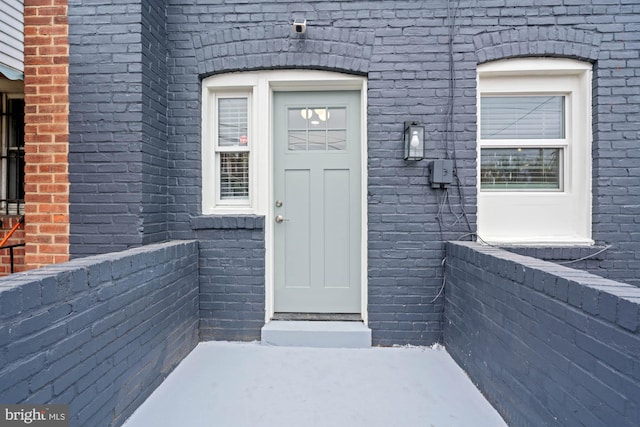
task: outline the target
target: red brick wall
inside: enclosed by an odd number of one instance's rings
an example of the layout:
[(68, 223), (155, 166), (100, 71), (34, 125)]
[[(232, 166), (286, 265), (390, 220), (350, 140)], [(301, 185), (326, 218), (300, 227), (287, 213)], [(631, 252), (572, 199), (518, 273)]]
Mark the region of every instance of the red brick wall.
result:
[(67, 0), (25, 0), (24, 14), (25, 32), (25, 167), (25, 262), (27, 269), (69, 260), (68, 157), (68, 58), (69, 54), (68, 37)]

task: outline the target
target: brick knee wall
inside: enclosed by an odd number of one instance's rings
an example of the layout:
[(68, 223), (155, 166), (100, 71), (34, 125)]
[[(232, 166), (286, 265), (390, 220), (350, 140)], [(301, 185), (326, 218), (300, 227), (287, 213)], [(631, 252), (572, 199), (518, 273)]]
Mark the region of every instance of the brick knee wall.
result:
[(640, 372), (637, 367), (640, 356), (640, 288), (548, 262), (473, 243), (448, 243), (446, 274), (444, 340), (447, 350), (463, 368), (510, 425), (525, 426), (640, 426)]
[(0, 279), (0, 403), (69, 404), (71, 427), (121, 425), (195, 346), (198, 340), (198, 246), (196, 242), (179, 241), (153, 245), (122, 252), (84, 258), (6, 277)]
[(25, 263), (28, 269), (69, 260), (69, 215), (68, 202), (69, 198), (68, 169), (68, 64), (69, 60), (67, 6), (67, 0), (24, 0), (25, 90), (25, 253)]
[(200, 339), (204, 341), (209, 340), (233, 340), (244, 341), (259, 340), (261, 329), (265, 322), (265, 262), (264, 217), (251, 215), (241, 216), (210, 216), (194, 217), (192, 226), (198, 238), (200, 253)]

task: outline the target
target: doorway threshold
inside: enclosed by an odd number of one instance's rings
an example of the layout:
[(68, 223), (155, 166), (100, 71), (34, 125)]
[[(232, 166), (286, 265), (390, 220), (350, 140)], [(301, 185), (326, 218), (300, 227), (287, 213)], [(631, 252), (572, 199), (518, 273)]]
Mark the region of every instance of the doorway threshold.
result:
[(293, 321), (339, 321), (362, 322), (362, 318), (361, 314), (328, 313), (274, 313), (272, 320)]

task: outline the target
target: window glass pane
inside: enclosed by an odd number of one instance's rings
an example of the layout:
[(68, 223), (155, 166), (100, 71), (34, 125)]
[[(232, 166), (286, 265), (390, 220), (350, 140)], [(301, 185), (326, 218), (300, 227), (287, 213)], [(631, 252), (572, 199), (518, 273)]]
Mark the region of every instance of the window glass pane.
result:
[(306, 131), (289, 131), (288, 136), (288, 151), (306, 151), (307, 149), (306, 142), (307, 144)]
[(308, 133), (308, 150), (311, 151), (326, 150), (326, 131), (322, 130), (318, 131), (310, 130)]
[(346, 150), (346, 130), (331, 130), (327, 132), (328, 150)]
[(312, 113), (308, 120), (308, 125), (309, 129), (315, 129), (319, 130), (322, 129), (326, 129), (327, 121), (327, 109), (320, 107), (313, 107), (307, 110), (312, 112)]
[(346, 129), (346, 108), (329, 108), (328, 111), (328, 118), (327, 125), (329, 129)]
[(24, 156), (22, 151), (10, 151), (8, 154), (7, 164), (8, 168), (7, 185), (7, 199), (12, 202), (24, 199)]
[(219, 154), (220, 166), (220, 200), (248, 199), (249, 195), (249, 152), (230, 153), (224, 152)]
[(244, 146), (248, 145), (248, 116), (247, 112), (248, 102), (247, 98), (218, 98), (218, 146), (226, 147), (231, 146)]
[(306, 108), (290, 108), (288, 111), (288, 128), (291, 130), (307, 130), (307, 117), (311, 117), (312, 111)]
[(481, 139), (560, 139), (565, 137), (564, 114), (565, 96), (482, 96), (481, 101)]
[(13, 148), (24, 147), (24, 99), (9, 99), (8, 102), (9, 133), (8, 138), (8, 147)]
[(481, 190), (522, 190), (553, 189), (560, 190), (562, 184), (560, 170), (562, 149), (557, 148), (482, 148), (481, 153)]

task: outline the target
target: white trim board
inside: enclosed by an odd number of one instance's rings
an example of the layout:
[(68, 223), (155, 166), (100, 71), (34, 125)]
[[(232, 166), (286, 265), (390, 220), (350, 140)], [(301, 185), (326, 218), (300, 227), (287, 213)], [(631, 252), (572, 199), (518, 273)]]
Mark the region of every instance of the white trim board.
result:
[(216, 172), (214, 166), (205, 154), (213, 148), (212, 133), (208, 125), (210, 116), (212, 112), (209, 100), (218, 93), (243, 91), (251, 93), (251, 134), (255, 135), (251, 142), (250, 181), (251, 205), (240, 208), (203, 206), (203, 214), (227, 214), (231, 215), (251, 213), (265, 216), (265, 322), (269, 322), (274, 314), (274, 247), (273, 227), (274, 217), (272, 202), (273, 198), (273, 134), (272, 121), (273, 93), (279, 91), (315, 91), (338, 90), (358, 90), (361, 94), (361, 220), (362, 227), (361, 238), (361, 313), (364, 324), (368, 322), (367, 273), (368, 264), (367, 259), (367, 153), (367, 79), (363, 77), (326, 71), (306, 70), (272, 70), (222, 74), (209, 77), (202, 81), (202, 172), (203, 180), (202, 191), (203, 201), (208, 200), (207, 192), (211, 195), (211, 174)]
[[(478, 233), (481, 238), (489, 243), (539, 245), (560, 244), (564, 245), (573, 244), (589, 245), (593, 243), (591, 232), (592, 195), (591, 190), (591, 78), (591, 64), (574, 60), (553, 58), (520, 58), (493, 62), (477, 66), (477, 105), (480, 106), (481, 95), (563, 95), (566, 99), (566, 136), (563, 141), (525, 140), (483, 140), (478, 127), (477, 155)], [(562, 163), (563, 182), (561, 190), (537, 191), (522, 191), (514, 190), (490, 191), (481, 189), (480, 164), (481, 147), (535, 147), (544, 145), (559, 147), (565, 151)], [(481, 124), (481, 107), (478, 111), (478, 126)]]

